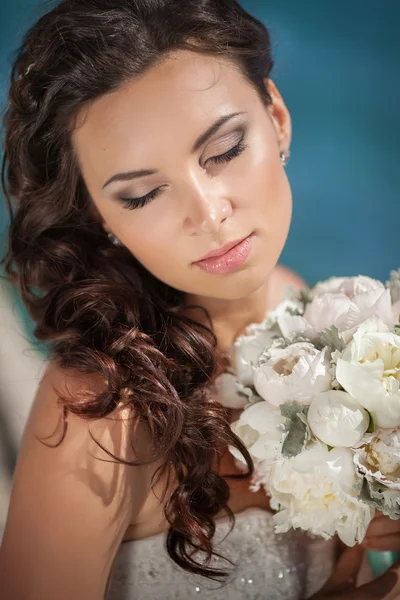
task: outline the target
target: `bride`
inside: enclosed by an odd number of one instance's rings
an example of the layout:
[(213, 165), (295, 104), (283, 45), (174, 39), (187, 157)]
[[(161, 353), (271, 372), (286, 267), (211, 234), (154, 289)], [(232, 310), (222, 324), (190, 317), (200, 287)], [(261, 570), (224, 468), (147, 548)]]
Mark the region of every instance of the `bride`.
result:
[[(282, 299), (286, 284), (305, 286), (300, 276), (277, 264), (288, 234), (292, 208), (291, 191), (285, 171), (291, 140), (291, 117), (270, 75), (273, 64), (268, 31), (233, 0), (63, 0), (28, 31), (14, 63), (6, 115), (3, 185), (11, 216), (8, 250), (3, 264), (36, 323), (35, 336), (47, 343), (50, 358), (36, 394), (23, 437), (0, 556), (0, 588), (6, 600), (135, 600), (209, 597), (215, 599), (330, 599), (399, 598), (398, 568), (391, 569), (378, 580), (355, 587), (363, 550), (360, 546), (342, 551), (336, 540), (321, 541), (299, 531), (277, 536), (274, 532), (267, 496), (248, 491), (253, 465), (246, 449), (229, 428), (239, 411), (223, 407), (213, 389), (213, 378), (227, 366), (231, 345), (250, 323), (258, 322)], [(227, 445), (237, 446), (248, 463), (248, 474), (237, 471)]]

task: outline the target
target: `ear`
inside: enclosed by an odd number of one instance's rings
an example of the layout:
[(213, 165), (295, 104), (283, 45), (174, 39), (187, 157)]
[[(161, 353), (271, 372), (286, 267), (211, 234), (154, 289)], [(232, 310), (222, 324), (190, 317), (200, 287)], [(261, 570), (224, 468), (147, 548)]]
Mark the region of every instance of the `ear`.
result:
[(274, 125), (280, 150), (285, 151), (289, 149), (292, 141), (292, 130), (290, 114), (283, 100), (272, 79), (266, 78), (264, 81), (266, 87), (272, 99), (272, 103), (268, 108), (271, 117)]

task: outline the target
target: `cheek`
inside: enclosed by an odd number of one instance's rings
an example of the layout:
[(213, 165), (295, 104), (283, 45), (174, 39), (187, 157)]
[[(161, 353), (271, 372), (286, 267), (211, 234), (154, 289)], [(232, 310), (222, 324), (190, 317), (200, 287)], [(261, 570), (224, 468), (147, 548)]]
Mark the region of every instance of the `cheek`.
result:
[(260, 228), (267, 229), (271, 235), (287, 229), (291, 218), (292, 210), (292, 197), (289, 182), (284, 169), (281, 164), (279, 153), (274, 144), (265, 144), (254, 155), (247, 171), (248, 175), (240, 181), (238, 179), (236, 190), (240, 185), (240, 195), (242, 208), (246, 208), (252, 211), (255, 217), (259, 219)]
[(286, 230), (289, 226), (292, 214), (292, 195), (290, 185), (285, 171), (281, 168), (276, 174), (274, 183), (271, 189), (271, 193), (269, 196), (266, 210), (270, 217), (272, 223), (276, 226), (278, 230)]
[(288, 235), (292, 216), (292, 197), (290, 185), (285, 172), (280, 167), (280, 172), (275, 174), (275, 180), (271, 186), (266, 201), (260, 211), (262, 213), (259, 220), (262, 220), (265, 237), (268, 243), (269, 249), (273, 254), (277, 253), (276, 261), (282, 251)]
[(120, 234), (119, 237), (124, 244), (145, 268), (158, 278), (163, 279), (163, 275), (170, 270), (173, 271), (177, 269), (182, 261), (178, 249), (176, 232), (172, 224), (159, 211), (145, 210), (132, 214), (128, 212), (128, 216), (124, 215), (120, 218), (124, 225), (119, 225)]

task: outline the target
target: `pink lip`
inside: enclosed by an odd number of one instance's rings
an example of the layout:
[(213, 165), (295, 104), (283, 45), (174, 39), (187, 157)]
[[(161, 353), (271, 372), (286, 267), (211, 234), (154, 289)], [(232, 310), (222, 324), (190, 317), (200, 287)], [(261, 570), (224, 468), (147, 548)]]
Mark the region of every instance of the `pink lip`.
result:
[(193, 264), (197, 265), (204, 270), (211, 273), (226, 273), (234, 270), (246, 261), (252, 247), (252, 234), (238, 242), (237, 241), (226, 245), (219, 250), (208, 253), (205, 258), (195, 262)]
[(196, 263), (207, 259), (224, 255), (226, 253), (232, 248), (240, 243), (244, 238), (226, 244), (219, 249), (212, 251), (211, 251), (205, 255), (200, 259)]

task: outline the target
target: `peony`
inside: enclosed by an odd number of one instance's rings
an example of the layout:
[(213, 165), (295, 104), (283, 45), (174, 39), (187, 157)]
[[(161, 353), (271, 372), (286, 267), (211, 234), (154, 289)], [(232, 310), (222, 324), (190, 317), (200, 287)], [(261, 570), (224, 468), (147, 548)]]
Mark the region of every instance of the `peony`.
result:
[(377, 426), (384, 428), (396, 427), (400, 425), (400, 336), (388, 331), (387, 326), (376, 318), (371, 318), (359, 327), (354, 335), (353, 339), (337, 361), (336, 370), (336, 378), (343, 388), (371, 413)]
[(314, 435), (326, 444), (333, 446), (351, 447), (359, 442), (369, 427), (370, 418), (368, 412), (353, 398), (346, 392), (334, 390), (319, 393), (312, 401), (307, 414), (308, 423)]
[(367, 453), (367, 462), (374, 467), (380, 470), (383, 474), (388, 475), (393, 474), (400, 470), (400, 430), (389, 431), (387, 430), (382, 430), (377, 437), (371, 440)]
[(212, 388), (212, 392), (223, 406), (233, 409), (240, 409), (245, 407), (251, 400), (253, 396), (252, 390), (250, 388), (246, 388), (239, 383), (237, 377), (230, 373), (223, 373), (215, 378)]
[(330, 389), (332, 378), (329, 372), (330, 362), (330, 353), (328, 347), (319, 352), (311, 343), (299, 342), (290, 345), (286, 348), (270, 348), (266, 354), (267, 360), (254, 369), (254, 386), (258, 393), (263, 399), (276, 406), (288, 401), (295, 400), (302, 404), (310, 404), (311, 400), (317, 393)]
[(314, 297), (328, 293), (337, 293), (344, 294), (351, 299), (360, 294), (366, 293), (370, 291), (378, 289), (382, 290), (386, 288), (383, 283), (367, 276), (360, 275), (355, 277), (332, 277), (324, 281), (317, 283), (312, 289), (310, 293)]
[(263, 351), (271, 345), (274, 339), (274, 332), (270, 329), (271, 321), (267, 319), (263, 323), (249, 326), (246, 330), (246, 334), (238, 337), (233, 344), (233, 354), (232, 358), (238, 381), (245, 386), (250, 386), (253, 382), (253, 366), (257, 363), (259, 358)]
[(342, 541), (349, 546), (362, 541), (375, 512), (371, 506), (359, 500), (355, 486), (359, 480), (353, 461), (353, 452), (347, 448), (335, 448), (329, 452), (326, 446), (316, 442), (311, 442), (305, 451), (292, 458), (276, 460), (271, 466), (268, 487), (271, 498), (271, 507), (279, 511), (273, 516), (276, 532), (285, 532), (292, 528), (300, 528), (328, 539), (337, 533)]
[(360, 471), (370, 480), (374, 479), (391, 489), (400, 491), (400, 430), (380, 430), (373, 438), (370, 442), (362, 447), (355, 450), (354, 461)]
[(394, 318), (397, 323), (400, 321), (400, 300), (398, 300), (392, 305), (393, 315), (394, 313)]
[[(248, 450), (255, 462), (263, 461), (263, 466), (268, 466), (276, 456), (282, 440), (284, 419), (279, 410), (275, 408), (263, 401), (259, 401), (252, 405), (242, 412), (238, 420), (232, 423), (231, 427), (233, 431), (242, 441)], [(233, 446), (229, 446), (229, 450), (238, 461), (245, 463), (244, 459), (240, 452)]]
[[(316, 338), (319, 332), (334, 325), (338, 328), (345, 340), (350, 341), (353, 334), (357, 327), (366, 320), (375, 315), (390, 328), (394, 326), (395, 320), (392, 308), (390, 290), (378, 281), (368, 289), (352, 296), (349, 289), (344, 289), (332, 281), (328, 287), (334, 291), (322, 292), (325, 282), (319, 284), (321, 292), (316, 293), (315, 288), (311, 292), (311, 302), (307, 304), (303, 316), (292, 316), (288, 314), (284, 314), (278, 318), (278, 323), (284, 337), (294, 333), (301, 333), (310, 340)], [(352, 284), (352, 291), (359, 291), (364, 288)], [(335, 291), (337, 286), (339, 291)]]
[(274, 340), (282, 334), (277, 324), (280, 317), (285, 314), (301, 313), (305, 310), (302, 302), (296, 298), (292, 299), (287, 298), (280, 303), (274, 310), (268, 312), (266, 319), (259, 324), (252, 324), (247, 327), (244, 335), (238, 337), (233, 344), (233, 362), (238, 380), (245, 386), (250, 386), (253, 382), (253, 366), (257, 364), (259, 358), (262, 353), (271, 346)]

